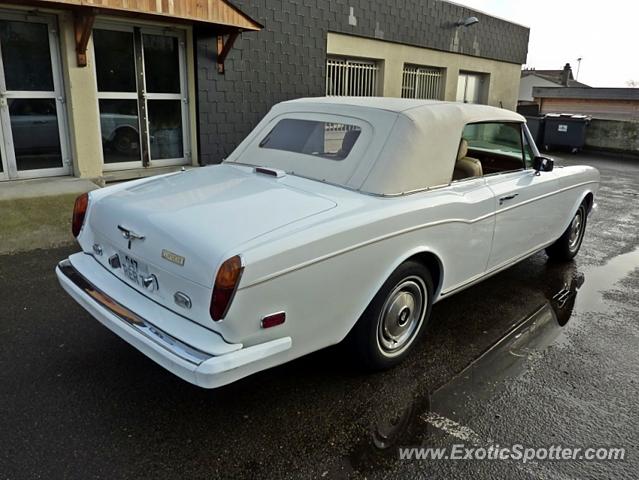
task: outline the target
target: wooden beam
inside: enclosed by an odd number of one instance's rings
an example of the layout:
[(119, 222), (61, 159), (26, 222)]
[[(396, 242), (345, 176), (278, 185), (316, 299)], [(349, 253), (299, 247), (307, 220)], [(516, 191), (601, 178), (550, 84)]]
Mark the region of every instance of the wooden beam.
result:
[(256, 31), (261, 30), (263, 26), (235, 7), (228, 0), (5, 0), (0, 3), (9, 3), (41, 7), (56, 8), (62, 7), (69, 8), (97, 8), (101, 13), (110, 15), (118, 13), (127, 16), (133, 16), (142, 15), (147, 18), (174, 23), (179, 20), (221, 26), (237, 28), (247, 31)]
[(225, 70), (225, 65), (224, 67), (225, 60), (240, 32), (239, 30), (230, 33), (225, 41), (223, 35), (217, 35), (217, 65), (219, 74), (224, 74)]
[(77, 66), (80, 67), (86, 67), (88, 63), (87, 56), (87, 48), (89, 40), (90, 39), (95, 19), (95, 13), (93, 9), (78, 9), (74, 11), (74, 21), (76, 46)]

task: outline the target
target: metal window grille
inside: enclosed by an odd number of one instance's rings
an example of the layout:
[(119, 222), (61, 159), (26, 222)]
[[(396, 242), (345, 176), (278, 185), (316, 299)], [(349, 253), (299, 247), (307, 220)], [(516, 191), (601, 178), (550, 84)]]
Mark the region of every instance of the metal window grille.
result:
[(431, 67), (426, 67), (405, 65), (403, 71), (402, 94), (402, 98), (431, 99), (441, 99), (442, 95), (443, 73), (442, 69)]
[(328, 58), (327, 63), (326, 86), (326, 95), (331, 96), (374, 96), (378, 95), (378, 81), (379, 65), (374, 61), (333, 58)]

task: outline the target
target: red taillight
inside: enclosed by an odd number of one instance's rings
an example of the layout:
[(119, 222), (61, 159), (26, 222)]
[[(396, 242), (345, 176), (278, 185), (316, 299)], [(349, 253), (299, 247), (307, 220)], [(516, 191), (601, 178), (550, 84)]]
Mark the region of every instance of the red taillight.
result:
[(75, 201), (73, 213), (72, 224), (72, 231), (73, 235), (77, 238), (80, 232), (83, 225), (86, 213), (88, 207), (89, 197), (88, 193), (85, 193), (77, 197)]
[(213, 320), (218, 321), (224, 318), (230, 305), (240, 280), (243, 270), (242, 260), (240, 256), (234, 256), (223, 263), (218, 270), (213, 291), (210, 308), (210, 314)]

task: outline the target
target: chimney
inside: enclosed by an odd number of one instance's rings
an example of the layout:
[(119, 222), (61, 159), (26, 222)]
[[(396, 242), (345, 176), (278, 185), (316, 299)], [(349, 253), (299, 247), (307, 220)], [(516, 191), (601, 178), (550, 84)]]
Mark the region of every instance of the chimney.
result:
[(572, 71), (570, 63), (566, 63), (561, 74), (561, 83), (562, 85), (567, 87), (568, 86), (568, 82), (572, 77)]

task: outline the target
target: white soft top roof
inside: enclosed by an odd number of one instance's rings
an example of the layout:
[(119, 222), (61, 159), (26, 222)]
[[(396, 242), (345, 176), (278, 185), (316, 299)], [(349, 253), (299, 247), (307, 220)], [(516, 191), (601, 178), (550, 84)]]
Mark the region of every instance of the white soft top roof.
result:
[[(225, 161), (277, 168), (303, 176), (341, 185), (365, 192), (383, 195), (391, 195), (448, 184), (451, 180), (463, 129), (468, 123), (489, 122), (525, 122), (525, 118), (514, 112), (489, 106), (428, 100), (370, 97), (321, 97), (292, 100), (275, 105), (255, 129)], [(362, 133), (348, 157), (340, 162), (282, 151), (259, 148), (259, 143), (282, 118), (314, 119), (335, 122), (354, 123), (362, 128)]]

